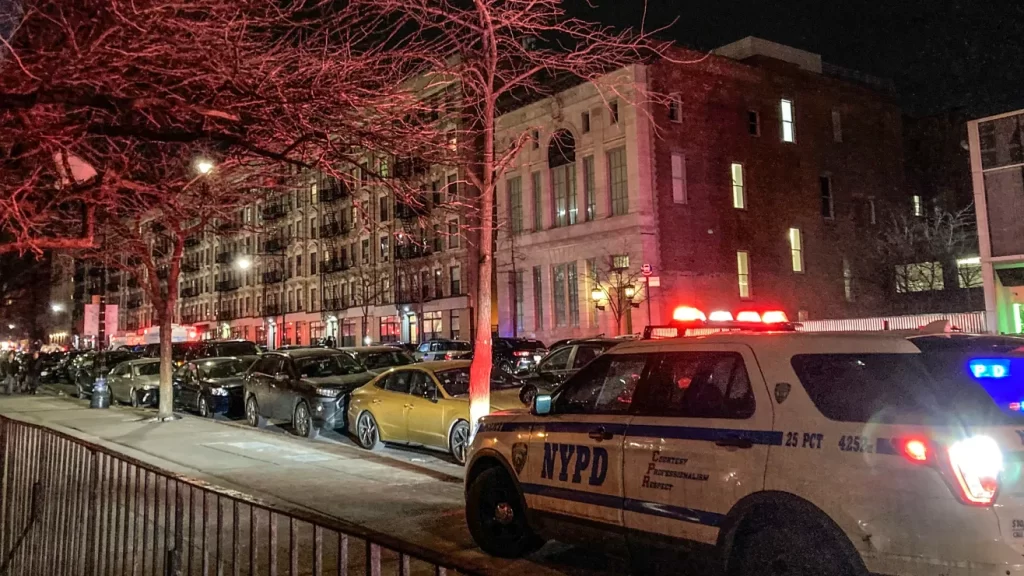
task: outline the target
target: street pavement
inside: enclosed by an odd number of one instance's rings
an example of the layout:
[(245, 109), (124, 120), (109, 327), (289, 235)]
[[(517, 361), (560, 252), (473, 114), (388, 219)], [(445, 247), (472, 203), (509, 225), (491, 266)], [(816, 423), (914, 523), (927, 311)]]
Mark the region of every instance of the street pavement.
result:
[[(44, 425), (102, 445), (160, 468), (288, 507), (308, 509), (450, 555), (479, 567), (483, 573), (496, 575), (515, 574), (594, 576), (627, 573), (622, 563), (590, 551), (552, 542), (526, 560), (509, 561), (488, 557), (475, 546), (464, 524), (462, 469), (441, 453), (391, 447), (373, 453), (354, 446), (349, 439), (332, 434), (313, 443), (274, 429), (258, 430), (239, 422), (218, 421), (187, 415), (176, 421), (164, 423), (150, 422), (153, 411), (120, 407), (103, 410), (90, 410), (86, 401), (52, 395), (0, 397), (0, 414), (25, 421)], [(45, 390), (60, 393), (62, 387), (49, 386)]]

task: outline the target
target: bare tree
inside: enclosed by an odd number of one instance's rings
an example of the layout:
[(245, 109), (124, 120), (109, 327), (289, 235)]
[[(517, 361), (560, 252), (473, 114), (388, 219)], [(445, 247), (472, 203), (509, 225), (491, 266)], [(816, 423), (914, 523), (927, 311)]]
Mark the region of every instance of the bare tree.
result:
[(594, 291), (600, 291), (603, 296), (601, 300), (595, 303), (601, 309), (606, 308), (610, 311), (615, 321), (617, 335), (623, 335), (623, 320), (626, 320), (626, 334), (632, 333), (632, 309), (648, 299), (642, 273), (638, 270), (633, 270), (617, 262), (615, 256), (609, 255), (586, 272)]
[(587, 81), (666, 49), (664, 44), (653, 42), (649, 34), (618, 30), (568, 16), (561, 0), (476, 0), (461, 2), (451, 0), (354, 0), (353, 4), (394, 17), (408, 17), (419, 38), (428, 40), (428, 48), (421, 53), (438, 80), (456, 85), (461, 101), (456, 151), (471, 189), (465, 197), (472, 219), (470, 225), (471, 264), (477, 267), (470, 295), (475, 307), (474, 359), (471, 369), (471, 419), (473, 423), (489, 412), (489, 387), (492, 359), (490, 296), (493, 270), (495, 177), (506, 169), (529, 138), (529, 131), (517, 135), (509, 147), (495, 148), (496, 121), (504, 101), (510, 98), (536, 98), (552, 92), (557, 80)]

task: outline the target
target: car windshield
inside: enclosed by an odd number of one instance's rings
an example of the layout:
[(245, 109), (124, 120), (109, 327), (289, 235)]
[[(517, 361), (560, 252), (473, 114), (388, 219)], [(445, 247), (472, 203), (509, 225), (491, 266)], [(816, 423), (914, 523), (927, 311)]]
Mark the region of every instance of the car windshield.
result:
[(228, 378), (243, 375), (250, 363), (239, 360), (228, 360), (230, 361), (207, 362), (200, 365), (202, 372), (206, 378), (213, 379)]
[(358, 358), (366, 368), (371, 370), (397, 366), (402, 366), (414, 363), (414, 359), (407, 353), (401, 350), (397, 350), (366, 352), (357, 353)]
[(160, 367), (160, 362), (152, 362), (148, 363), (138, 364), (134, 366), (134, 372), (136, 376), (154, 376), (159, 375)]
[(237, 356), (254, 355), (258, 354), (258, 349), (254, 343), (245, 341), (239, 342), (223, 342), (217, 344), (217, 348), (220, 355), (229, 356)]
[(448, 369), (435, 372), (436, 376), (449, 395), (458, 397), (468, 395), (469, 391), (469, 367)]
[(336, 354), (311, 356), (297, 359), (295, 364), (301, 378), (319, 378), (357, 374), (367, 370), (348, 354)]

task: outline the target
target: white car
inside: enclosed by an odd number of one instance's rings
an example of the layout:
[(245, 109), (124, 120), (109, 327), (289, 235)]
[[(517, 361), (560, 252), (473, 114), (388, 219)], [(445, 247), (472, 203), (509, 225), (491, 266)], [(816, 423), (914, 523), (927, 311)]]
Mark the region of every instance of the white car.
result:
[[(919, 348), (902, 336), (738, 331), (710, 335), (623, 343), (596, 359), (553, 393), (535, 398), (532, 412), (496, 413), (482, 419), (469, 452), (466, 481), (466, 519), (477, 545), (494, 556), (515, 557), (530, 553), (547, 538), (629, 551), (635, 559), (676, 550), (685, 541), (714, 546), (728, 576), (775, 574), (863, 576), (869, 573), (932, 576), (1001, 576), (1024, 573), (1024, 417), (996, 404), (974, 380), (932, 378), (925, 370)], [(1000, 359), (987, 373), (1009, 375)]]

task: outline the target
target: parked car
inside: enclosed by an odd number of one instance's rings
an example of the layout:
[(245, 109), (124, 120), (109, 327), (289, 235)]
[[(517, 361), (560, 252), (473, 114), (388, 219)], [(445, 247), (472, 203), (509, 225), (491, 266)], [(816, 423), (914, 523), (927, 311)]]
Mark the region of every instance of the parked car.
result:
[(495, 338), (493, 343), (492, 352), (493, 363), (501, 370), (509, 374), (515, 374), (527, 372), (535, 366), (548, 352), (543, 342), (535, 339), (513, 338)]
[(439, 339), (426, 341), (420, 344), (415, 351), (414, 356), (417, 361), (439, 361), (460, 359), (468, 355), (473, 351), (470, 342)]
[(156, 404), (159, 385), (160, 359), (136, 359), (120, 363), (109, 372), (107, 381), (113, 401), (136, 406), (151, 406)]
[[(469, 420), (469, 361), (433, 361), (394, 368), (352, 393), (348, 409), (348, 423), (361, 447), (372, 450), (387, 442), (407, 443), (448, 451), (458, 463), (464, 464), (470, 435)], [(492, 409), (521, 408), (516, 387), (493, 391), (492, 385), (491, 402)]]
[(549, 394), (570, 376), (578, 371), (589, 362), (624, 341), (610, 338), (592, 338), (577, 340), (567, 340), (561, 347), (555, 348), (546, 356), (539, 361), (531, 373), (521, 378), (520, 399), (525, 404), (530, 405), (537, 394)]
[(345, 428), (345, 410), (350, 392), (371, 380), (375, 376), (349, 354), (335, 349), (303, 349), (283, 352), (276, 351), (265, 354), (256, 361), (245, 376), (245, 411), (247, 422), (254, 427), (263, 427), (269, 419), (291, 422), (294, 433), (309, 438), (315, 438), (322, 428)]
[(41, 383), (55, 383), (59, 382), (61, 378), (57, 368), (62, 361), (66, 353), (62, 352), (52, 352), (50, 353), (44, 353), (40, 355), (41, 370), (39, 376)]
[(209, 417), (219, 414), (230, 416), (242, 415), (244, 411), (244, 377), (247, 371), (258, 358), (257, 356), (243, 356), (239, 357), (223, 357), (194, 360), (183, 365), (174, 374), (173, 380), (175, 389), (174, 399), (176, 408), (197, 412), (200, 416)]
[(84, 361), (79, 367), (74, 380), (76, 387), (76, 398), (88, 398), (92, 396), (94, 382), (101, 373), (106, 376), (110, 374), (114, 368), (124, 362), (137, 359), (137, 355), (129, 351), (115, 350), (104, 353), (104, 360), (105, 368), (102, 372), (98, 370), (96, 354), (90, 355), (88, 361)]
[(369, 346), (365, 347), (356, 347), (342, 348), (341, 350), (356, 359), (372, 373), (376, 375), (390, 368), (414, 363), (415, 359), (403, 349), (389, 346)]

